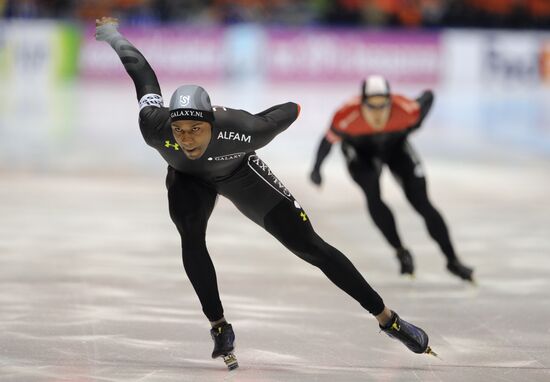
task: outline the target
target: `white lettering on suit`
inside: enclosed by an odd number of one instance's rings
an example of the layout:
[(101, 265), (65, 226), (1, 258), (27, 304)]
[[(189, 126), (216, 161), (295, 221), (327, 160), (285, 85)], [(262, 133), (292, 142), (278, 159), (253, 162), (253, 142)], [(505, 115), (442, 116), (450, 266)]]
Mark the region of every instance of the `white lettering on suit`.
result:
[(244, 134), (240, 134), (237, 132), (229, 131), (231, 132), (225, 131), (220, 131), (217, 138), (218, 140), (222, 139), (224, 140), (228, 140), (239, 141), (247, 143), (251, 143), (251, 136), (249, 135)]
[[(294, 200), (290, 192), (274, 174), (270, 170), (268, 166), (256, 155), (249, 156), (248, 166), (254, 171), (263, 179), (273, 188), (279, 193), (288, 199), (292, 201)], [(253, 167), (251, 164), (257, 165)], [(263, 174), (257, 171), (260, 170)], [(263, 175), (264, 173), (267, 177)]]

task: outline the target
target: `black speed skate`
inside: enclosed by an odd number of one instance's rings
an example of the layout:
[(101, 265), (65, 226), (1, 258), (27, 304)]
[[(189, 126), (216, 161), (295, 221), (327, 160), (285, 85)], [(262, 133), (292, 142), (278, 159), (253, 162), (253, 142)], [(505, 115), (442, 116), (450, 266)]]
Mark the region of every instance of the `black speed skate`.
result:
[(424, 330), (409, 323), (402, 319), (392, 310), (392, 317), (386, 326), (379, 328), (390, 337), (395, 339), (401, 342), (410, 350), (415, 353), (420, 354), (426, 353), (436, 356), (438, 355), (431, 350), (430, 346), (428, 346), (429, 339)]
[(462, 264), (459, 260), (455, 258), (447, 263), (447, 269), (453, 274), (464, 280), (472, 282), (474, 282), (473, 275), (473, 269), (466, 266)]
[(238, 363), (236, 358), (233, 352), (234, 350), (234, 345), (235, 335), (232, 328), (232, 325), (225, 322), (222, 326), (211, 329), (210, 333), (212, 338), (214, 342), (214, 348), (212, 354), (212, 358), (217, 358), (222, 356), (225, 363), (229, 370), (233, 370), (238, 368)]
[(408, 275), (413, 276), (414, 274), (414, 266), (413, 259), (411, 254), (407, 249), (403, 248), (397, 250), (396, 255), (398, 260), (400, 264), (400, 273), (403, 275)]

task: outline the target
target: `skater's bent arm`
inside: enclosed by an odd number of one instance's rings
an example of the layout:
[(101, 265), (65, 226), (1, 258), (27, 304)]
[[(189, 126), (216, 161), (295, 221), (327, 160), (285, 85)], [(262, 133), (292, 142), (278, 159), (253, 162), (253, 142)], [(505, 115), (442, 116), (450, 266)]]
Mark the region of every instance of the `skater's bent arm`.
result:
[(430, 110), (432, 106), (434, 98), (434, 94), (431, 90), (427, 90), (422, 93), (420, 97), (415, 100), (420, 105), (420, 113), (418, 121), (412, 126), (411, 126), (410, 130), (414, 130), (420, 127), (420, 126)]
[(320, 170), (323, 162), (330, 152), (334, 143), (341, 140), (341, 137), (334, 132), (332, 126), (327, 132), (321, 141), (318, 148), (314, 165), (312, 170), (310, 174), (310, 179), (315, 185), (320, 186), (322, 182), (322, 178)]
[(290, 102), (274, 106), (255, 115), (249, 114), (250, 119), (248, 124), (250, 132), (254, 137), (255, 145), (254, 143), (255, 149), (265, 146), (279, 134), (288, 128), (297, 118), (300, 112), (300, 107), (298, 104)]
[(416, 99), (420, 106), (420, 121), (422, 121), (426, 116), (430, 110), (432, 106), (434, 98), (434, 95), (432, 91), (428, 90), (425, 90), (420, 97)]
[(325, 136), (321, 141), (318, 148), (315, 162), (313, 170), (317, 172), (319, 172), (321, 168), (322, 164), (327, 156), (328, 156), (331, 150), (332, 146), (333, 143)]
[(116, 19), (110, 18), (103, 18), (96, 21), (96, 39), (99, 41), (106, 41), (115, 51), (119, 57), (125, 69), (133, 81), (136, 89), (137, 98), (140, 103), (140, 109), (150, 106), (162, 107), (162, 96), (159, 84), (155, 73), (145, 58), (138, 49), (129, 42), (118, 30), (118, 24)]

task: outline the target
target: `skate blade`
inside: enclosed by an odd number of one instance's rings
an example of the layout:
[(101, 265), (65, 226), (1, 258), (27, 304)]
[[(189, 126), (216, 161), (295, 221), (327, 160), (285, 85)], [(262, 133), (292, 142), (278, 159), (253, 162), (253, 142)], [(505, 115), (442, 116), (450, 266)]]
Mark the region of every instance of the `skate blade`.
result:
[(429, 345), (424, 353), (430, 355), (431, 355), (439, 359), (441, 359), (437, 353), (432, 350), (430, 346)]
[(225, 355), (223, 355), (223, 359), (226, 365), (230, 371), (233, 370), (234, 370), (239, 367), (236, 357), (233, 353), (229, 353)]

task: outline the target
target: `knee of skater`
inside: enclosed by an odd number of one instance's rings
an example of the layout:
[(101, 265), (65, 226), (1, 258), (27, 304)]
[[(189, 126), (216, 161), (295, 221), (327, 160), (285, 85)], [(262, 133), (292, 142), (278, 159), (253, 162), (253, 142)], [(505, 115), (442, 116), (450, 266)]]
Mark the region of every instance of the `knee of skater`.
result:
[(385, 205), (380, 198), (376, 198), (372, 197), (373, 198), (367, 198), (367, 206), (370, 213), (377, 213), (385, 208)]
[(322, 268), (331, 262), (332, 258), (332, 254), (328, 251), (324, 242), (320, 243), (313, 243), (303, 250), (296, 254), (301, 258), (307, 262), (319, 268)]
[(408, 199), (411, 205), (418, 211), (422, 213), (423, 212), (430, 210), (432, 207), (430, 203), (427, 198), (422, 197), (418, 196), (410, 196)]
[(198, 236), (184, 235), (181, 239), (181, 247), (188, 250), (201, 249), (205, 247), (206, 247), (206, 243), (205, 238), (204, 236)]
[(307, 253), (302, 253), (298, 254), (298, 256), (305, 261), (314, 266), (322, 269), (327, 263), (327, 259), (317, 254)]
[(181, 243), (182, 253), (184, 257), (195, 252), (201, 252), (205, 250), (206, 250), (206, 243), (204, 238), (188, 238), (182, 237)]
[(187, 219), (184, 217), (185, 213), (170, 210), (170, 217), (173, 223), (175, 224), (179, 231), (188, 231), (190, 228), (190, 226)]
[(177, 221), (175, 224), (179, 234), (181, 238), (182, 246), (188, 246), (203, 242), (205, 241), (206, 229), (205, 225), (200, 224), (190, 224), (189, 222), (185, 222)]

